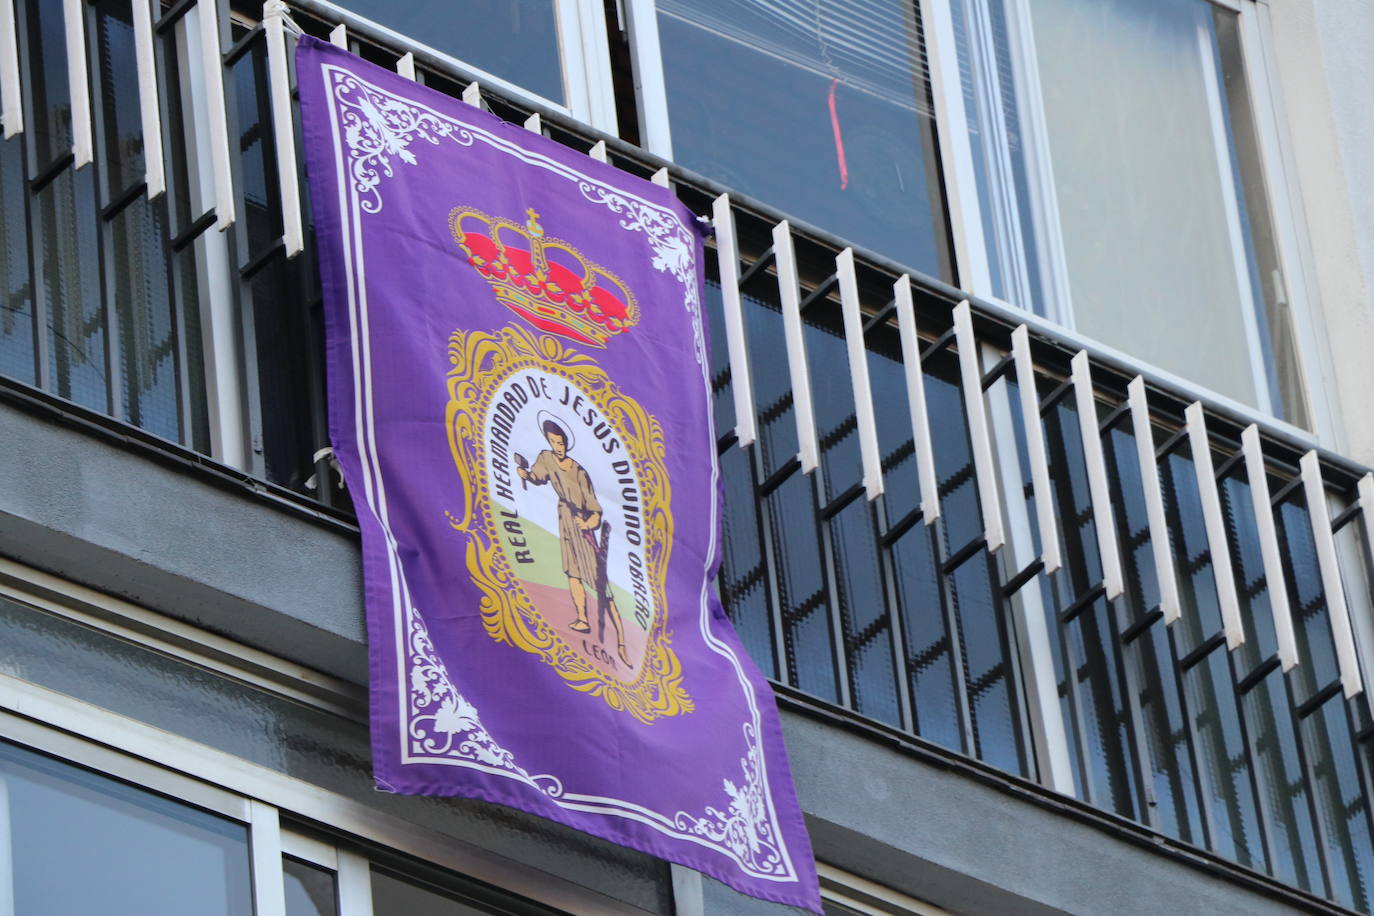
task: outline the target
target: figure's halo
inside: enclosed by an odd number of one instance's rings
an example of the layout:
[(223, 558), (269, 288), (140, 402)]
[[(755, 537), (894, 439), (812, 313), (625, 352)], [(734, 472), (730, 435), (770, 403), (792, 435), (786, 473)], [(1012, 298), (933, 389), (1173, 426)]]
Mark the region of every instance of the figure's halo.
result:
[(537, 422), (542, 436), (545, 420), (554, 422), (559, 428), (563, 430), (567, 440), (565, 452), (571, 453), (575, 445), (575, 439), (572, 433), (570, 425), (565, 420), (558, 416), (553, 414), (546, 410), (540, 409), (537, 413)]

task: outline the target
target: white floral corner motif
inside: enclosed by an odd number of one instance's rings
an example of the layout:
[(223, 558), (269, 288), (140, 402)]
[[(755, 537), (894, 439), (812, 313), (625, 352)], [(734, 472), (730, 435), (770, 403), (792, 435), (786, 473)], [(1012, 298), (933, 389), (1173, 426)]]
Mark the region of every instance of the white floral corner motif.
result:
[(678, 829), (706, 839), (729, 849), (745, 868), (762, 876), (793, 878), (792, 869), (781, 839), (781, 833), (772, 813), (762, 767), (763, 750), (752, 723), (745, 723), (743, 727), (747, 750), (740, 762), (744, 779), (738, 786), (728, 778), (723, 779), (722, 787), (729, 802), (723, 810), (708, 805), (702, 817), (679, 811), (673, 822)]
[(513, 776), (556, 799), (564, 793), (560, 780), (550, 774), (532, 775), (517, 764), (513, 753), (499, 744), (483, 726), (477, 708), (455, 689), (442, 660), (438, 656), (419, 611), (411, 608), (408, 644), (409, 672), (409, 720), (407, 725), (411, 755), (422, 759), (427, 757), (479, 764)]

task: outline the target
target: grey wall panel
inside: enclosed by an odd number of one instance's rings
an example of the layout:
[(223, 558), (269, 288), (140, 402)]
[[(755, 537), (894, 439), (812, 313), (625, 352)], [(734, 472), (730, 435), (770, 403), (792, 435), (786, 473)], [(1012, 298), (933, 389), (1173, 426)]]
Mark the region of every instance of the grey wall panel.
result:
[(366, 678), (360, 575), (356, 539), (285, 510), (280, 510), (129, 452), (77, 430), (49, 423), (6, 404), (0, 406), (0, 546), (4, 555), (359, 683)]

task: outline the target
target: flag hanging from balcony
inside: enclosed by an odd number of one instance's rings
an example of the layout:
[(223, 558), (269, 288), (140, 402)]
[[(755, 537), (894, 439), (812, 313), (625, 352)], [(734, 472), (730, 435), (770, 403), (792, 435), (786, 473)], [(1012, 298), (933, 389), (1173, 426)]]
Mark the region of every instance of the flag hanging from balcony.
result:
[(701, 235), (697, 220), (668, 191), (310, 38), (300, 40), (297, 61), (305, 146), (324, 288), (331, 438), (357, 509), (362, 539), (370, 648), (372, 739), (376, 782), (390, 792), (468, 796), (522, 809), (709, 874), (750, 895), (820, 911), (815, 866), (789, 772), (772, 691), (746, 655), (721, 608), (712, 581), (719, 560), (720, 502), (702, 302)]

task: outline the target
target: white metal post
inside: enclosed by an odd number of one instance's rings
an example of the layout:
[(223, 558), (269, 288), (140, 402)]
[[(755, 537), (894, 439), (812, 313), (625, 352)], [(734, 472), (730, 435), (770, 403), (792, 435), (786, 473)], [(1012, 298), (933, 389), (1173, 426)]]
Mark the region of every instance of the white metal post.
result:
[(1160, 596), (1160, 609), (1166, 624), (1172, 624), (1181, 617), (1181, 607), (1174, 557), (1167, 523), (1158, 469), (1153, 430), (1144, 379), (1137, 375), (1128, 386), (1128, 401), (1147, 516), (1147, 521)]
[(1101, 434), (1088, 354), (1080, 350), (1071, 361), (1072, 382), (1098, 546), (1106, 598), (1112, 601), (1124, 591), (1124, 579), (1121, 568), (1115, 521), (1101, 440)]
[(1027, 327), (1023, 324), (1014, 331), (1012, 337), (1012, 350), (1024, 430), (1031, 469), (1038, 528), (1041, 542), (1041, 556), (1045, 573), (1049, 574), (1058, 570), (1062, 564), (1058, 529), (1041, 418), (1040, 403)]
[(989, 552), (995, 552), (1004, 545), (1004, 529), (997, 481), (996, 462), (992, 448), (983, 389), (978, 346), (972, 326), (970, 302), (964, 299), (953, 311), (953, 316), (961, 378), (976, 480), (984, 526), (985, 538)]
[(136, 61), (145, 170), (145, 192), (148, 199), (155, 199), (164, 193), (166, 189), (161, 113), (156, 68), (155, 39), (151, 4), (157, 0), (132, 0), (132, 22)]
[(217, 228), (222, 231), (231, 226), (236, 219), (231, 162), (231, 156), (223, 75), (223, 66), (220, 36), (219, 0), (198, 0), (195, 12), (199, 22), (201, 54), (211, 158), (214, 180), (214, 196)]
[(1319, 566), (1344, 694), (1348, 699), (1362, 692), (1362, 680), (1350, 618), (1336, 553), (1329, 509), (1318, 456), (1314, 449), (1304, 455), (1300, 462), (1300, 470)]
[(1245, 638), (1237, 591), (1208, 436), (1203, 408), (1200, 402), (1195, 402), (1185, 409), (1185, 423), (1191, 450), (1222, 621), (1228, 647), (1233, 650), (1245, 642)]
[(804, 339), (804, 328), (800, 312), (800, 287), (793, 242), (788, 220), (775, 225), (772, 233), (774, 257), (776, 264), (793, 401), (793, 410), (799, 445), (799, 458), (803, 472), (810, 475), (819, 465), (819, 450), (811, 394), (810, 378)]
[(913, 296), (910, 277), (905, 274), (894, 283), (894, 299), (898, 321), (914, 447), (921, 494), (921, 511), (925, 525), (932, 525), (940, 514), (940, 505), (937, 474), (927, 408), (924, 379), (921, 363), (921, 350), (914, 310)]
[(284, 19), (288, 13), (284, 0), (267, 0), (264, 9), (264, 24), (268, 55), (269, 83), (275, 152), (282, 212), (283, 234), (286, 258), (293, 258), (303, 250), (304, 239), (292, 105), (292, 95)]
[(739, 258), (734, 217), (728, 194), (722, 194), (714, 200), (712, 211), (723, 305), (723, 314), (736, 422), (735, 431), (739, 446), (746, 447), (752, 444), (756, 437), (756, 423), (751, 372), (749, 367), (742, 301), (739, 286)]
[(836, 267), (841, 303), (842, 315), (863, 471), (863, 482), (868, 500), (874, 500), (883, 493), (883, 478), (864, 336), (863, 323), (852, 248), (846, 248), (836, 257)]
[(1271, 609), (1282, 670), (1287, 671), (1298, 663), (1298, 653), (1287, 587), (1273, 515), (1273, 509), (1258, 428), (1252, 424), (1242, 432), (1242, 447), (1260, 544), (1269, 602)]
[(14, 0), (0, 0), (0, 119), (3, 123), (3, 138), (9, 139), (21, 133), (24, 125), (21, 91), (21, 76), (18, 49), (18, 34)]
[(72, 150), (75, 168), (79, 169), (93, 162), (93, 133), (84, 16), (85, 0), (63, 0), (67, 70), (71, 108), (70, 114), (72, 122)]

